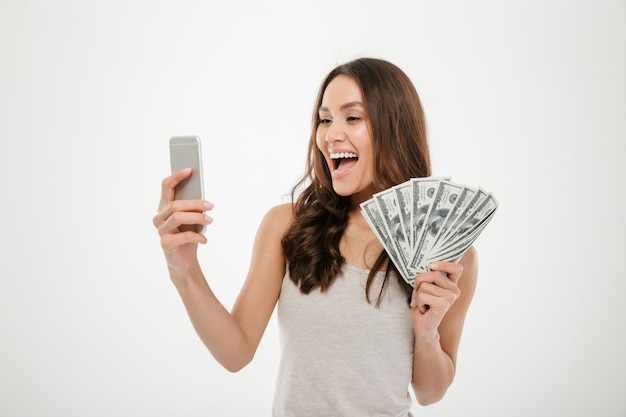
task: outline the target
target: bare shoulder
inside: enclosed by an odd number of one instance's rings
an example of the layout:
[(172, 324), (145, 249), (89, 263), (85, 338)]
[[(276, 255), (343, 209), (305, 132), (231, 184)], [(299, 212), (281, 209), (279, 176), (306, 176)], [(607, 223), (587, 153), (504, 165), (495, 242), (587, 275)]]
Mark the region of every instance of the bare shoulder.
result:
[(282, 229), (286, 229), (290, 225), (293, 220), (293, 203), (285, 203), (272, 207), (266, 214), (263, 222)]
[(282, 204), (272, 207), (265, 215), (259, 227), (258, 234), (261, 237), (266, 236), (274, 239), (279, 238), (281, 239), (293, 221), (293, 215), (292, 204), (288, 203), (286, 204)]
[[(243, 317), (244, 321), (249, 320), (246, 316), (249, 312), (253, 317), (259, 314), (261, 308), (268, 318), (277, 299), (284, 274), (286, 263), (282, 246), (282, 239), (293, 218), (291, 204), (281, 204), (268, 210), (261, 222), (254, 241), (251, 262), (246, 281), (236, 303), (233, 313), (237, 316)], [(248, 306), (255, 306), (254, 310), (248, 311)]]
[[(290, 226), (293, 220), (292, 204), (288, 203), (275, 206), (268, 210), (260, 224), (255, 241), (255, 250), (253, 253), (253, 264), (257, 264), (261, 261), (264, 262), (272, 260), (276, 262), (284, 263), (282, 251), (282, 238)], [(268, 267), (264, 264), (262, 268)], [(262, 255), (261, 259), (258, 258)]]

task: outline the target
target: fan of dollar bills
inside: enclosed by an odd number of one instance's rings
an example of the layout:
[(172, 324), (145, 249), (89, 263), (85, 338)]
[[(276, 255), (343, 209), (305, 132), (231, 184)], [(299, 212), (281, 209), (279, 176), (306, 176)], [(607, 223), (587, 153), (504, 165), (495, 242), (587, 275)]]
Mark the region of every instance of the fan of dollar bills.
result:
[(447, 261), (458, 262), (492, 218), (498, 204), (493, 195), (480, 188), (473, 188), (451, 182), (449, 178), (426, 177), (413, 179), (373, 195), (373, 198), (360, 204), (362, 213), (380, 241), (405, 281), (413, 285), (417, 274), (428, 270), (428, 265), (434, 261)]

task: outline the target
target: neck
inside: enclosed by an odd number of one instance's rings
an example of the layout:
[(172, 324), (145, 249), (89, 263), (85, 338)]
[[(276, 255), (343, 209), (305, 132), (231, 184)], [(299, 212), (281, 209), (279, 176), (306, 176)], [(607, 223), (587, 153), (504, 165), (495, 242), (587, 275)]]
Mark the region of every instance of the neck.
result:
[(359, 192), (350, 196), (350, 211), (351, 213), (356, 211), (360, 213), (360, 204), (372, 198), (374, 191), (369, 188)]
[(383, 249), (376, 236), (359, 209), (352, 209), (349, 213), (348, 222), (344, 231), (340, 245), (340, 250), (347, 263), (365, 269), (372, 269), (373, 265)]

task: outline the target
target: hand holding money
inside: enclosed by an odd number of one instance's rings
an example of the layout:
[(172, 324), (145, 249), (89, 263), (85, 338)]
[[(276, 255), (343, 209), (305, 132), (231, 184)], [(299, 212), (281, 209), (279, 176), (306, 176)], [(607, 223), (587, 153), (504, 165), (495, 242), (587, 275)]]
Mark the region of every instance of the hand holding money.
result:
[(438, 332), (441, 323), (450, 309), (461, 295), (461, 291), (457, 284), (463, 272), (463, 267), (460, 263), (442, 262), (434, 262), (429, 265), (432, 271), (416, 275), (410, 303), (415, 333), (416, 337), (423, 337), (427, 339)]
[(361, 203), (362, 213), (405, 281), (413, 286), (417, 274), (428, 271), (428, 265), (434, 261), (458, 262), (493, 217), (498, 205), (493, 195), (480, 188), (477, 189), (451, 182), (449, 178), (413, 178), (406, 182), (375, 194), (372, 199)]

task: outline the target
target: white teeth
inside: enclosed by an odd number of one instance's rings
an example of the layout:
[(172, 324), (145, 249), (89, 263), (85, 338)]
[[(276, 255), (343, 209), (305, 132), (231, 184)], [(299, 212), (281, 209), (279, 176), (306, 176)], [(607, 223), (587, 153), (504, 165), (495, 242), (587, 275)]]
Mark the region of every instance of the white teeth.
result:
[(333, 159), (351, 158), (355, 158), (359, 157), (356, 154), (348, 152), (343, 152), (341, 153), (330, 153), (330, 158)]

